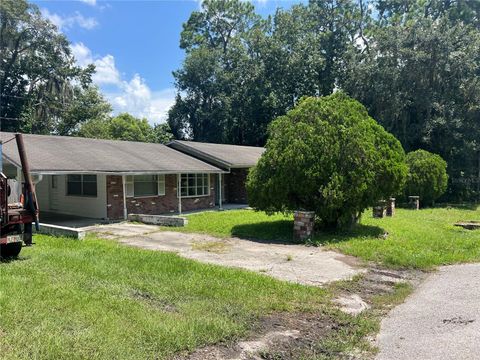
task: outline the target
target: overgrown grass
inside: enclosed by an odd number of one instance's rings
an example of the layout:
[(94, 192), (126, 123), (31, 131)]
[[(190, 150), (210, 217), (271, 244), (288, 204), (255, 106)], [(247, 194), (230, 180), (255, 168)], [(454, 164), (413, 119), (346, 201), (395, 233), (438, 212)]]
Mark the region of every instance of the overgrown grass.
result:
[[(366, 260), (372, 261), (393, 267), (403, 267), (425, 269), (429, 269), (439, 265), (480, 261), (480, 232), (453, 226), (458, 220), (467, 220), (480, 219), (480, 209), (442, 208), (433, 208), (415, 211), (398, 208), (396, 216), (392, 218), (374, 219), (368, 213), (363, 217), (362, 225), (380, 228), (382, 229), (380, 236), (356, 236), (349, 238), (341, 237), (324, 239), (320, 236), (316, 241), (328, 243), (330, 247)], [(387, 237), (382, 236), (384, 232), (388, 233)]]
[(21, 259), (0, 263), (0, 349), (2, 359), (162, 359), (184, 350), (190, 350), (202, 345), (232, 340), (246, 334), (256, 318), (275, 311), (319, 311), (328, 302), (329, 294), (327, 290), (281, 282), (269, 277), (245, 271), (204, 264), (181, 258), (174, 254), (130, 248), (110, 241), (94, 239), (80, 241), (36, 235), (34, 247), (22, 249)]
[[(370, 211), (365, 213), (360, 224), (351, 231), (344, 232), (326, 233), (318, 232), (313, 241), (339, 251), (391, 267), (402, 267), (428, 269), (438, 265), (478, 261), (480, 260), (480, 231), (472, 231), (457, 227), (453, 224), (460, 220), (480, 220), (480, 208), (472, 207), (450, 207), (426, 209), (418, 211), (398, 209), (394, 218), (373, 219)], [(175, 228), (179, 231), (198, 232), (223, 237), (234, 236), (272, 241), (290, 241), (292, 237), (292, 218), (281, 215), (268, 216), (264, 213), (250, 210), (236, 210), (221, 212), (207, 212), (188, 216), (189, 224), (184, 228)]]

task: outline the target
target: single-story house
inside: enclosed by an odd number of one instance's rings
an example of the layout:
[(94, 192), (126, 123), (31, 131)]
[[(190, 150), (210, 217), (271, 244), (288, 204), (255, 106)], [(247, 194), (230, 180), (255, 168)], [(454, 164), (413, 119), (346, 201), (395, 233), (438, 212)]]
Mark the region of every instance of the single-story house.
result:
[[(34, 178), (40, 210), (44, 212), (109, 220), (119, 220), (127, 218), (129, 213), (144, 214), (155, 214), (178, 213), (199, 209), (212, 208), (225, 202), (221, 192), (216, 191), (222, 186), (222, 175), (229, 171), (165, 145), (127, 141), (93, 139), (74, 137), (24, 134), (24, 141), (31, 172)], [(14, 137), (14, 133), (0, 132), (0, 140), (4, 143), (3, 148), (4, 171), (9, 178), (21, 178), (20, 161), (15, 141), (7, 141)]]
[(168, 146), (212, 165), (225, 171), (224, 175), (220, 175), (223, 185), (222, 197), (227, 203), (248, 204), (247, 194), (245, 184), (249, 169), (257, 164), (259, 159), (265, 150), (263, 147), (244, 146), (186, 141), (174, 140), (169, 143)]

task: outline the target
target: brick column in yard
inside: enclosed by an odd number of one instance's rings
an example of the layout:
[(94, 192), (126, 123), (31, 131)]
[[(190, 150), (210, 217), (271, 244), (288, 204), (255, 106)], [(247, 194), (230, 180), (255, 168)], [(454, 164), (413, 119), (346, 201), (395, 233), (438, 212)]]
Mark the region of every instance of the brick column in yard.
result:
[(414, 210), (419, 210), (419, 196), (409, 196), (409, 207)]
[(313, 233), (314, 229), (315, 213), (310, 211), (294, 211), (294, 241), (299, 242), (303, 242), (307, 240), (312, 238)]
[(386, 206), (386, 201), (384, 200), (380, 200), (382, 201), (379, 201), (378, 205), (373, 207), (373, 217), (376, 218), (382, 218), (386, 216), (387, 209)]
[(395, 215), (395, 198), (389, 198), (388, 202), (387, 203), (386, 215), (391, 217)]

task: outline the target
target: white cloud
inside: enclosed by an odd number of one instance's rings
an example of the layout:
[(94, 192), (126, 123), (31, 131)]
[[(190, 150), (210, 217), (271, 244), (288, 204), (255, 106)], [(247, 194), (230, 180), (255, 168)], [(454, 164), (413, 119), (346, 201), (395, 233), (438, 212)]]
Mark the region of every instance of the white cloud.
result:
[(96, 27), (98, 23), (96, 19), (92, 17), (85, 17), (77, 11), (72, 15), (66, 16), (62, 16), (56, 13), (51, 13), (48, 9), (44, 8), (41, 11), (43, 16), (57, 26), (59, 30), (66, 30), (70, 29), (75, 26), (79, 26), (85, 29), (90, 30)]
[(123, 81), (120, 87), (121, 92), (114, 94), (107, 94), (107, 97), (111, 100), (115, 113), (127, 112), (141, 118), (147, 118), (150, 123), (157, 123), (165, 121), (168, 111), (173, 104), (175, 97), (175, 89), (165, 89), (161, 91), (152, 92), (144, 80), (139, 74), (135, 74), (130, 81)]
[(97, 2), (95, 1), (97, 0), (79, 0), (82, 2), (92, 6), (95, 6)]
[(109, 84), (116, 85), (121, 85), (122, 83), (120, 74), (115, 64), (115, 60), (113, 56), (109, 54), (102, 57), (94, 57), (90, 49), (82, 43), (76, 43), (71, 46), (72, 52), (79, 66), (84, 67), (90, 64), (94, 64), (96, 68), (96, 72), (93, 76), (93, 81), (99, 85), (105, 85)]
[(106, 96), (113, 106), (115, 114), (123, 112), (128, 112), (135, 116), (143, 118), (147, 118), (150, 123), (164, 122), (166, 118), (169, 108), (173, 105), (175, 98), (175, 89), (170, 88), (159, 91), (151, 91), (145, 80), (139, 74), (135, 74), (130, 80), (123, 79), (118, 69), (116, 68), (114, 56), (109, 54), (102, 56), (93, 55), (90, 49), (82, 43), (71, 44), (72, 52), (76, 59), (78, 65), (84, 67), (92, 63), (96, 66), (96, 72), (93, 77), (93, 82), (100, 86), (105, 85), (109, 86), (111, 91), (106, 92)]

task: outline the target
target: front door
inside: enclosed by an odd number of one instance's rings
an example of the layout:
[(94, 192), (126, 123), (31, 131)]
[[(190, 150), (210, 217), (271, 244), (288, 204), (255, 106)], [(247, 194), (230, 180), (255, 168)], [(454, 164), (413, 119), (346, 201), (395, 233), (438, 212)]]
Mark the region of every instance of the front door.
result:
[(58, 175), (52, 175), (50, 178), (50, 192), (49, 190), (50, 196), (50, 210), (54, 211), (59, 209), (59, 197), (58, 180)]

